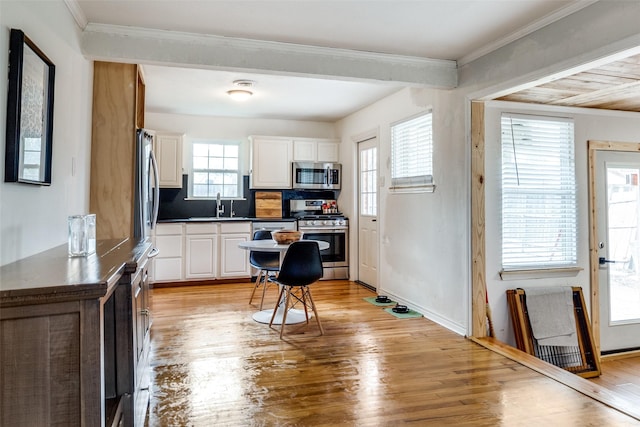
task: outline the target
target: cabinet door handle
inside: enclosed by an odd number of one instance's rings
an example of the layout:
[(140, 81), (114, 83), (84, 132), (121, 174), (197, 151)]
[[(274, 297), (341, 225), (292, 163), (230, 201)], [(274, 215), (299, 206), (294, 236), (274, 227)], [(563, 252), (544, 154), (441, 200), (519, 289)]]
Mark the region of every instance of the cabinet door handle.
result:
[(148, 257), (149, 258), (153, 258), (159, 254), (160, 252), (160, 250), (156, 247), (155, 247), (149, 252)]
[(150, 310), (148, 309), (142, 309), (141, 311), (141, 315), (145, 316), (149, 316), (150, 314)]

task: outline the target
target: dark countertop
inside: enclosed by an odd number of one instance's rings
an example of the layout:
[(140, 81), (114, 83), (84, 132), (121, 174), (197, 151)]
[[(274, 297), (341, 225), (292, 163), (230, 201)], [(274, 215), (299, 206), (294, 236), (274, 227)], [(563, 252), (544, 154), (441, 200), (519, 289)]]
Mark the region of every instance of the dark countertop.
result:
[(199, 222), (292, 222), (296, 220), (295, 218), (262, 218), (240, 217), (192, 217), (190, 218), (164, 219), (158, 220), (158, 223), (166, 223)]
[(111, 240), (98, 240), (95, 253), (85, 257), (69, 257), (67, 243), (43, 252), (0, 267), (0, 307), (5, 307), (28, 304), (99, 298), (107, 294), (112, 286), (116, 284), (120, 276), (126, 272), (133, 272), (137, 267), (137, 262), (152, 246), (147, 242), (134, 242), (128, 239), (115, 239)]

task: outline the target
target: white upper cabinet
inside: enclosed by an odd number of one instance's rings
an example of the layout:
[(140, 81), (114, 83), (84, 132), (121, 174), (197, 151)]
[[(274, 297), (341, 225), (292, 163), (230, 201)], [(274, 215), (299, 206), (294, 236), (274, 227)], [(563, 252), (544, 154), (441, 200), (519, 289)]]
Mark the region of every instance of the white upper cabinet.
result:
[(250, 183), (250, 188), (281, 189), (291, 188), (292, 163), (292, 148), (293, 146), (291, 138), (277, 137), (250, 136), (251, 146), (251, 160)]
[(306, 162), (330, 162), (335, 163), (339, 162), (339, 144), (338, 140), (298, 138), (293, 139), (293, 161)]
[(159, 188), (182, 188), (182, 166), (183, 162), (182, 155), (182, 146), (183, 136), (179, 134), (157, 133), (154, 149), (158, 164), (159, 174)]
[(340, 146), (338, 141), (331, 140), (329, 141), (317, 141), (317, 162), (328, 162), (339, 163), (339, 148)]
[(310, 140), (294, 140), (293, 151), (293, 161), (305, 162), (303, 161), (315, 162), (317, 158), (317, 142)]

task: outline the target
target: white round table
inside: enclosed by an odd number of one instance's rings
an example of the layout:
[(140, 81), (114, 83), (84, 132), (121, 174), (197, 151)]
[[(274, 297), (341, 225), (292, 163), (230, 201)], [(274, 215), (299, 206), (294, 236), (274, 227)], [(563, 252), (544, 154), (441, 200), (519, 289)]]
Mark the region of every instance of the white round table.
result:
[[(278, 252), (280, 255), (280, 265), (290, 245), (286, 244), (279, 244), (273, 240), (250, 240), (252, 241), (240, 242), (238, 245), (241, 249), (265, 252)], [(305, 311), (296, 309), (290, 309), (287, 315), (286, 324), (294, 324), (306, 322)], [(266, 309), (253, 314), (252, 317), (257, 322), (266, 324), (270, 323), (274, 309)], [(273, 324), (281, 325), (284, 313), (284, 301), (280, 300), (278, 305), (274, 319)], [(319, 246), (319, 250), (323, 250), (329, 248), (329, 243), (324, 241), (314, 240), (308, 240), (316, 242)]]

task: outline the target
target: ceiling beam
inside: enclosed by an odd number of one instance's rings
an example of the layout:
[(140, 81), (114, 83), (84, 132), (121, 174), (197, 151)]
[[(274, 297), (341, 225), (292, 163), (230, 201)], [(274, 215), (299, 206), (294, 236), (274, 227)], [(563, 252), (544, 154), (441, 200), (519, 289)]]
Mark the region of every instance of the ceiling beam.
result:
[(105, 61), (163, 65), (248, 72), (346, 80), (388, 82), (444, 89), (457, 87), (457, 67), (455, 61), (442, 60), (301, 45), (148, 29), (94, 24), (88, 24), (83, 31), (81, 44), (83, 53), (89, 59)]

